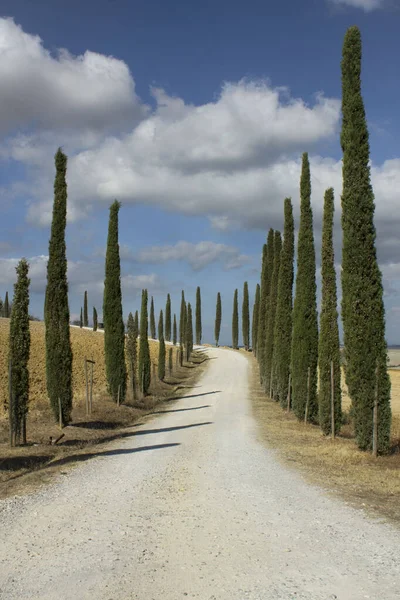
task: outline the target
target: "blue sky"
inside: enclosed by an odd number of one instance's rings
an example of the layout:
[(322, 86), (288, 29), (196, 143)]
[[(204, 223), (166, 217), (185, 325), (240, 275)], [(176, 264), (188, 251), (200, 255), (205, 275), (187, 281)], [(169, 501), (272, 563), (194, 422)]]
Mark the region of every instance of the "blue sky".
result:
[(336, 255), (340, 263), (340, 62), (343, 37), (348, 25), (359, 24), (363, 38), (363, 91), (369, 124), (379, 258), (384, 277), (388, 343), (400, 342), (400, 258), (398, 253), (400, 166), (398, 101), (400, 89), (398, 76), (400, 3), (396, 0), (282, 0), (278, 4), (263, 0), (202, 2), (103, 0), (68, 3), (68, 13), (60, 0), (2, 0), (0, 18), (0, 204), (0, 296), (13, 287), (16, 260), (24, 255), (30, 260), (32, 284), (31, 312), (42, 316), (54, 172), (53, 154), (61, 144), (69, 156), (68, 181), (69, 189), (68, 248), (71, 315), (79, 314), (84, 290), (88, 288), (89, 302), (101, 312), (108, 206), (115, 197), (122, 201), (120, 234), (125, 315), (139, 307), (140, 289), (145, 286), (155, 298), (156, 309), (164, 308), (166, 293), (172, 292), (173, 308), (178, 314), (180, 289), (185, 289), (188, 301), (194, 301), (196, 285), (202, 286), (204, 339), (212, 342), (216, 292), (221, 291), (223, 302), (222, 342), (230, 343), (233, 290), (248, 280), (252, 299), (259, 274), (261, 248), (269, 227), (282, 228), (283, 198), (291, 195), (298, 224), (298, 189), (301, 152), (309, 151), (311, 159), (316, 247), (319, 262), (323, 191), (332, 184), (336, 193)]

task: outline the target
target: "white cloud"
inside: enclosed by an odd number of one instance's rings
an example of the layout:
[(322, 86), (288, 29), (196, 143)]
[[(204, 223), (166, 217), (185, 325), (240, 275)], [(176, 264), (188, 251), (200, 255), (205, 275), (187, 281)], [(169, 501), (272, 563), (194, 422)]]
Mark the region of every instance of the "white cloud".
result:
[(367, 12), (382, 8), (384, 7), (386, 0), (329, 0), (333, 3), (337, 5), (343, 5), (355, 8), (359, 8)]

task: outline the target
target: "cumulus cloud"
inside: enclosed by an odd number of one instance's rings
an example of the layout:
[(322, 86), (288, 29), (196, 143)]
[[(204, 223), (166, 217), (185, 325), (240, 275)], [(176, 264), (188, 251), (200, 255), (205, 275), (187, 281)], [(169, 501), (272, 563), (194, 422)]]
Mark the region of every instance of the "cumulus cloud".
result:
[(382, 8), (384, 7), (386, 0), (330, 0), (333, 4), (352, 7), (355, 8), (359, 8), (367, 12)]

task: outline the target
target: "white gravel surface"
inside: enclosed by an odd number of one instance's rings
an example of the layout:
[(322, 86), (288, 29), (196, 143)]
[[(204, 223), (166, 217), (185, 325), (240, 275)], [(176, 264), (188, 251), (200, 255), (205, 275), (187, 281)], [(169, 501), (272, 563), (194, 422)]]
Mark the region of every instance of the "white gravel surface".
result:
[(105, 448), (101, 457), (87, 460), (52, 484), (29, 496), (0, 502), (0, 600), (28, 599), (165, 600), (196, 598), (201, 600), (358, 599), (388, 600), (400, 598), (399, 531), (389, 525), (370, 520), (360, 512), (328, 496), (279, 463), (272, 452), (258, 443), (248, 395), (248, 361), (242, 354), (220, 349), (209, 349), (209, 367), (196, 388), (183, 399), (163, 409), (166, 413), (128, 431), (132, 435)]

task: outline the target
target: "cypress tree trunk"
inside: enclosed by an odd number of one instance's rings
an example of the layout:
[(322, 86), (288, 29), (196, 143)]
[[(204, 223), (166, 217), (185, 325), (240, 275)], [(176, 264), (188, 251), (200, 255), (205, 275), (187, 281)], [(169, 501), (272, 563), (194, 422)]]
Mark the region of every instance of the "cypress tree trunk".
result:
[(151, 370), (150, 355), (148, 339), (148, 311), (147, 307), (148, 303), (148, 295), (147, 290), (142, 290), (142, 298), (140, 322), (140, 332), (139, 355), (139, 371), (138, 369), (139, 384), (142, 394), (146, 395), (150, 386), (151, 376)]
[(186, 361), (189, 362), (193, 349), (193, 327), (192, 310), (191, 305), (192, 304), (188, 303), (187, 308), (187, 312), (186, 335)]
[(79, 324), (80, 322), (80, 328), (84, 327), (83, 326), (83, 313), (82, 308), (81, 306), (80, 315), (80, 319)]
[(93, 331), (97, 331), (98, 323), (98, 318), (97, 311), (95, 307), (93, 307)]
[(65, 236), (67, 205), (67, 191), (66, 178), (67, 158), (59, 148), (55, 156), (56, 174), (54, 186), (54, 199), (51, 234), (49, 245), (49, 258), (47, 268), (47, 283), (44, 309), (46, 333), (46, 376), (47, 390), (50, 402), (56, 421), (60, 421), (59, 412), (59, 401), (61, 401), (61, 421), (64, 426), (70, 421), (72, 406), (72, 354), (70, 342), (69, 310), (68, 299), (67, 266)]
[(215, 337), (216, 345), (218, 348), (221, 325), (222, 315), (221, 296), (219, 292), (218, 291), (217, 298), (216, 308), (215, 329)]
[(264, 384), (266, 393), (272, 398), (274, 397), (274, 382), (276, 388), (276, 383), (273, 374), (273, 362), (274, 340), (275, 319), (276, 311), (278, 288), (280, 264), (282, 243), (280, 231), (275, 231), (274, 236), (274, 263), (267, 308), (267, 322), (265, 348), (265, 373)]
[(136, 324), (134, 319), (132, 313), (129, 313), (127, 324), (127, 341), (126, 345), (127, 357), (127, 361), (129, 366), (130, 378), (131, 382), (132, 398), (135, 400), (137, 396), (136, 390), (137, 384), (136, 380), (137, 364), (137, 342), (138, 332), (136, 328)]
[(260, 302), (259, 321), (257, 339), (258, 348), (257, 349), (257, 354), (260, 370), (260, 381), (263, 386), (265, 382), (265, 354), (266, 338), (267, 318), (268, 302), (273, 269), (274, 255), (274, 230), (270, 229), (268, 234), (267, 241), (265, 248), (265, 254), (263, 253), (263, 259)]
[(342, 111), (343, 115), (341, 139), (343, 154), (343, 183), (342, 206), (343, 245), (342, 260), (342, 312), (346, 366), (346, 381), (353, 406), (356, 439), (360, 449), (367, 450), (372, 448), (373, 411), (376, 382), (375, 372), (378, 367), (378, 453), (387, 453), (390, 447), (391, 412), (390, 401), (390, 380), (387, 372), (385, 330), (382, 278), (376, 257), (374, 216), (375, 204), (370, 178), (369, 155), (369, 139), (361, 88), (361, 37), (358, 27), (350, 27), (344, 39), (342, 63)]
[(197, 287), (196, 294), (196, 343), (197, 345), (201, 345), (202, 335), (202, 328), (201, 305), (201, 294), (200, 287)]
[(233, 349), (238, 349), (239, 329), (238, 305), (238, 291), (239, 290), (235, 289), (233, 302), (232, 325), (232, 345)]
[(173, 327), (173, 345), (176, 345), (177, 343), (177, 328), (176, 315), (174, 312)]
[(281, 403), (282, 407), (287, 408), (288, 385), (290, 370), (292, 333), (293, 282), (294, 274), (294, 226), (292, 204), (290, 198), (286, 198), (284, 204), (284, 239), (282, 247), (278, 287), (277, 305), (276, 310), (274, 336), (273, 365), (273, 371), (275, 379), (274, 392), (274, 398)]
[(83, 321), (83, 325), (84, 327), (88, 327), (89, 326), (88, 313), (88, 302), (87, 291), (85, 291), (84, 294), (84, 302)]
[(185, 300), (184, 291), (182, 290), (181, 302), (180, 315), (179, 338), (180, 348), (180, 366), (184, 365), (183, 364), (184, 352), (185, 333), (186, 323), (186, 304)]
[(3, 308), (3, 314), (5, 318), (9, 318), (10, 317), (9, 300), (8, 295), (8, 291), (6, 291), (4, 303)]
[(139, 320), (138, 309), (137, 311), (136, 309), (134, 319), (135, 323), (135, 327), (137, 334), (137, 338), (139, 335), (139, 330), (140, 332), (139, 325)]
[(291, 365), (293, 400), (293, 410), (299, 420), (304, 419), (308, 393), (308, 369), (310, 369), (310, 388), (308, 414), (308, 421), (316, 422), (318, 415), (317, 388), (318, 331), (316, 302), (315, 257), (312, 210), (311, 205), (311, 183), (309, 162), (307, 153), (303, 153), (300, 190), (301, 201), (300, 212), (300, 222), (298, 240), (296, 290), (293, 313), (293, 331)]
[(166, 341), (170, 342), (171, 340), (171, 303), (170, 294), (168, 294), (167, 297), (166, 307), (165, 320), (165, 337)]
[(157, 339), (156, 333), (155, 314), (153, 296), (151, 298), (150, 317), (150, 337), (153, 339)]
[(116, 403), (118, 399), (118, 393), (121, 404), (124, 400), (126, 392), (125, 336), (125, 328), (123, 320), (119, 249), (118, 236), (118, 215), (121, 204), (116, 200), (110, 207), (110, 212), (105, 269), (105, 276), (103, 306), (104, 334), (105, 362), (107, 383), (109, 393)]
[(334, 191), (332, 187), (325, 192), (322, 238), (322, 295), (320, 321), (319, 354), (319, 425), (326, 436), (332, 432), (331, 405), (331, 366), (333, 362), (334, 384), (334, 410), (335, 434), (340, 431), (342, 418), (341, 403), (340, 364), (340, 355), (338, 323), (336, 277), (334, 261), (333, 236), (334, 202)]
[(249, 349), (250, 343), (250, 326), (249, 303), (249, 299), (248, 284), (249, 283), (245, 282), (243, 292), (242, 318), (242, 330), (243, 344), (246, 351), (250, 350)]
[(253, 311), (252, 326), (252, 350), (255, 357), (257, 357), (257, 348), (258, 326), (259, 319), (260, 299), (260, 284), (256, 285), (255, 299)]
[(158, 377), (160, 381), (163, 381), (165, 377), (166, 350), (164, 336), (164, 325), (163, 327), (164, 321), (163, 312), (161, 309), (160, 313), (158, 327), (159, 348), (158, 363)]
[(30, 351), (29, 306), (29, 288), (30, 280), (28, 277), (29, 266), (26, 259), (22, 259), (16, 268), (17, 276), (17, 281), (14, 287), (13, 309), (10, 324), (9, 347), (9, 355), (12, 366), (11, 371), (12, 393), (13, 401), (11, 419), (13, 436), (17, 444), (21, 441), (21, 433), (23, 437), (23, 443), (26, 443), (26, 431), (25, 424), (28, 411), (29, 389), (29, 378), (28, 363)]

